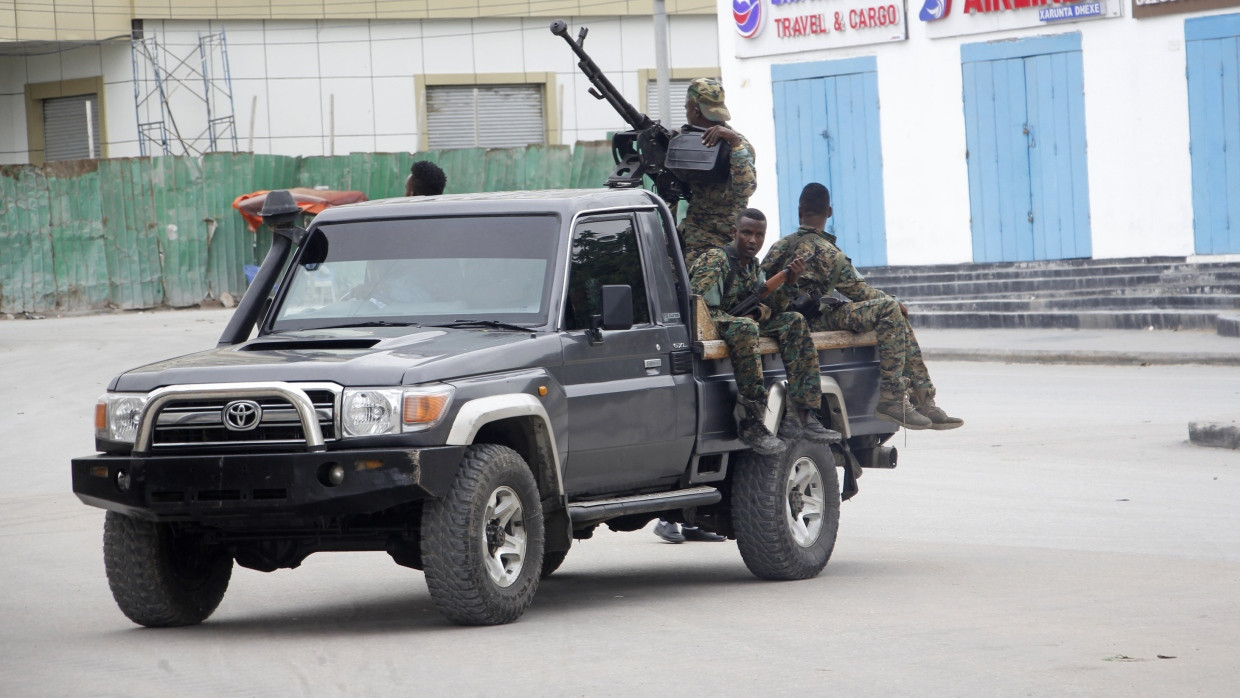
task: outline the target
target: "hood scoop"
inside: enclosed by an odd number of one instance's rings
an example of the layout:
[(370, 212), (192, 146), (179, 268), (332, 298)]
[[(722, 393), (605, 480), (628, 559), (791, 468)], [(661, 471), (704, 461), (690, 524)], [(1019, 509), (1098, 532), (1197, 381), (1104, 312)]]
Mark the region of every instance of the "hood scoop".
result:
[(308, 339), (278, 340), (254, 342), (248, 343), (239, 348), (243, 351), (286, 351), (309, 350), (329, 351), (334, 350), (369, 350), (382, 340), (378, 338), (332, 338)]

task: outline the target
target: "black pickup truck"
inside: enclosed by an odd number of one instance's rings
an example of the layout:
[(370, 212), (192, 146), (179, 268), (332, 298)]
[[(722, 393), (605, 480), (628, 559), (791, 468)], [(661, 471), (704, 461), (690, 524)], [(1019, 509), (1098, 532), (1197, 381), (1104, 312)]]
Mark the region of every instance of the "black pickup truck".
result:
[[(212, 614), (226, 591), (233, 564), (264, 571), (297, 567), (311, 552), (386, 551), (396, 563), (424, 571), (432, 600), (447, 617), (461, 624), (511, 623), (529, 607), (540, 581), (560, 566), (575, 539), (589, 538), (600, 523), (620, 531), (639, 531), (655, 518), (684, 521), (735, 539), (746, 566), (761, 579), (803, 579), (820, 573), (836, 542), (841, 496), (852, 496), (862, 467), (894, 468), (893, 426), (873, 418), (879, 376), (874, 335), (817, 333), (824, 397), (821, 421), (845, 437), (835, 446), (793, 440), (781, 458), (760, 458), (735, 438), (735, 387), (726, 348), (691, 295), (671, 213), (659, 197), (638, 188), (459, 195), (387, 200), (329, 209), (301, 229), (291, 200), (272, 194), (264, 214), (275, 230), (273, 246), (216, 348), (130, 370), (114, 378), (96, 408), (96, 455), (72, 460), (73, 490), (84, 503), (107, 509), (104, 531), (105, 572), (115, 599), (127, 617), (144, 626), (196, 625)], [(770, 393), (766, 424), (777, 431), (786, 395), (783, 367), (773, 343), (763, 339), (763, 366)]]

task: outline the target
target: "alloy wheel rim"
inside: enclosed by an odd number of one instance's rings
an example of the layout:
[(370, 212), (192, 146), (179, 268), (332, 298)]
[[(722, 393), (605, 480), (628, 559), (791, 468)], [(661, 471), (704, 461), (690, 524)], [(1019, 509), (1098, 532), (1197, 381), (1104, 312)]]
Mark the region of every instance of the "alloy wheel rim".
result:
[(484, 564), (489, 577), (499, 587), (510, 587), (518, 578), (524, 565), (527, 545), (527, 534), (524, 522), (524, 509), (518, 494), (508, 486), (501, 486), (494, 490), (488, 498), (483, 516), (481, 541)]
[(794, 540), (800, 547), (809, 547), (816, 542), (821, 532), (825, 507), (823, 479), (815, 462), (810, 458), (802, 456), (795, 461), (790, 468), (786, 486), (786, 522)]

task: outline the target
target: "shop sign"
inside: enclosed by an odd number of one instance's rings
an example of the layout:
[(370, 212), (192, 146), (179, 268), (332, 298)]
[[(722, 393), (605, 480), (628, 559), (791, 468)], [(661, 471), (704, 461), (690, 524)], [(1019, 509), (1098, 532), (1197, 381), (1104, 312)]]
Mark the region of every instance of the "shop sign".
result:
[(1240, 6), (1240, 0), (1133, 0), (1132, 11), (1132, 17), (1139, 19), (1174, 14), (1221, 9)]
[(736, 29), (735, 49), (737, 57), (744, 58), (905, 40), (908, 36), (904, 0), (733, 0), (733, 17)]
[(914, 0), (922, 5), (916, 18), (925, 25), (926, 36), (934, 38), (986, 33), (1121, 16), (1122, 0)]

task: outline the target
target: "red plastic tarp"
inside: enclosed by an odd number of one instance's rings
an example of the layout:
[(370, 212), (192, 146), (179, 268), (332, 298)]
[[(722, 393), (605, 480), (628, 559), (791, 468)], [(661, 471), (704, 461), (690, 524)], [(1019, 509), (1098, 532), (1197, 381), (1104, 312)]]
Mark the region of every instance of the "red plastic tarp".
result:
[[(297, 205), (304, 211), (311, 214), (316, 214), (332, 206), (361, 202), (368, 199), (362, 191), (323, 190), (307, 188), (292, 188), (287, 190), (292, 194)], [(264, 204), (268, 189), (238, 196), (232, 204), (241, 214), (246, 221), (250, 232), (256, 232), (262, 221), (259, 214)]]

